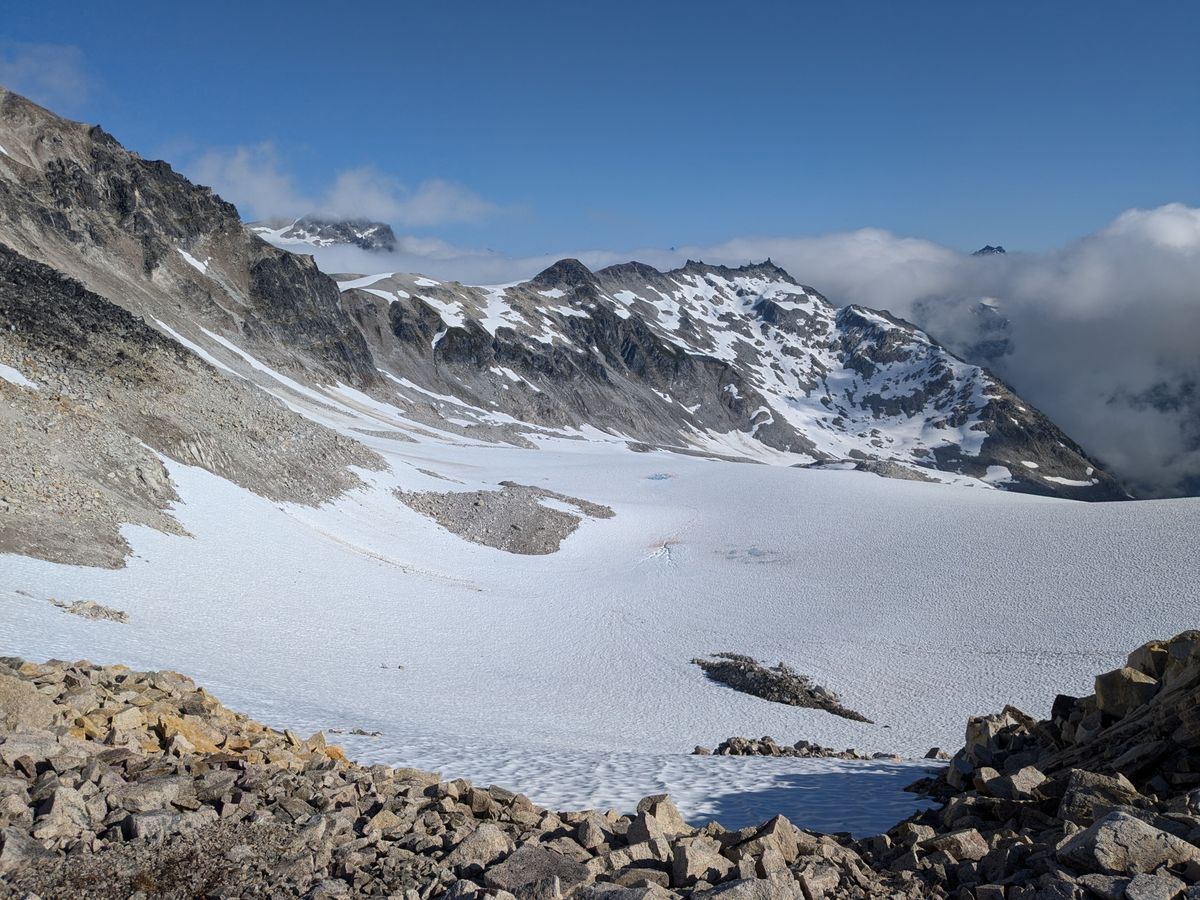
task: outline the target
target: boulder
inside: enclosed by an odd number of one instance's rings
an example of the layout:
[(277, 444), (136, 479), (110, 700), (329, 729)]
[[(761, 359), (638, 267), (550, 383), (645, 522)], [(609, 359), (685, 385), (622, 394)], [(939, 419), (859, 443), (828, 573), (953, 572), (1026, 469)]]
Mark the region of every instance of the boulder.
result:
[(814, 861), (804, 866), (798, 873), (798, 882), (805, 900), (821, 900), (832, 895), (837, 889), (841, 879), (840, 873), (837, 867), (828, 861)]
[(774, 849), (786, 864), (790, 865), (795, 862), (799, 854), (799, 831), (785, 816), (777, 815), (760, 828), (753, 837), (738, 845), (736, 859), (745, 855), (760, 856), (769, 848)]
[(924, 848), (929, 851), (942, 851), (949, 854), (957, 861), (977, 861), (983, 858), (990, 849), (987, 842), (977, 829), (971, 828), (947, 833), (928, 840), (924, 844)]
[(10, 827), (0, 830), (0, 875), (17, 873), (27, 868), (36, 866), (54, 858), (55, 854), (47, 849), (39, 842), (31, 837), (22, 829)]
[(1083, 826), (1090, 825), (1099, 817), (1119, 806), (1142, 806), (1145, 801), (1130, 781), (1122, 775), (1108, 776), (1077, 769), (1069, 771), (1065, 790), (1057, 811), (1058, 818)]
[(700, 880), (712, 884), (722, 881), (734, 870), (734, 864), (720, 854), (720, 843), (710, 838), (698, 836), (685, 843), (681, 842), (675, 845), (673, 854), (671, 872), (671, 882), (674, 887), (690, 887)]
[(125, 783), (114, 788), (109, 795), (109, 804), (115, 808), (120, 808), (132, 813), (139, 813), (168, 808), (186, 794), (192, 794), (194, 790), (191, 779), (184, 777), (160, 777)]
[(766, 878), (742, 879), (727, 882), (709, 890), (693, 892), (691, 900), (805, 900), (805, 896), (795, 881), (789, 878)]
[(1124, 900), (1177, 900), (1181, 897), (1188, 886), (1179, 879), (1168, 873), (1162, 873), (1154, 874), (1142, 873), (1131, 879), (1125, 889)]
[(686, 823), (668, 794), (661, 794), (646, 797), (639, 802), (637, 809), (638, 814), (653, 817), (657, 822), (667, 837), (674, 837), (680, 835), (691, 834), (695, 831)]
[(52, 699), (38, 692), (32, 683), (13, 676), (0, 674), (0, 731), (8, 733), (21, 729), (45, 729), (55, 721), (58, 715), (58, 709)]
[(931, 826), (910, 822), (904, 822), (894, 828), (892, 833), (895, 837), (896, 841), (903, 846), (911, 846), (934, 837), (936, 833)]
[(1131, 879), (1127, 877), (1091, 873), (1080, 876), (1076, 882), (1084, 887), (1090, 894), (1103, 900), (1122, 900), (1125, 896), (1125, 890)]
[(1167, 659), (1164, 671), (1163, 682), (1169, 688), (1200, 674), (1200, 631), (1190, 630), (1175, 636), (1166, 643)]
[(593, 812), (588, 812), (577, 826), (574, 833), (574, 839), (582, 847), (588, 850), (594, 850), (609, 842), (612, 836), (611, 831), (604, 819)]
[(587, 883), (593, 878), (587, 867), (552, 851), (532, 845), (526, 845), (516, 850), (503, 861), (487, 870), (484, 879), (484, 884), (490, 888), (527, 896), (536, 884), (556, 878), (564, 895), (569, 893), (576, 887)]
[(1125, 811), (1117, 809), (1074, 836), (1058, 849), (1057, 856), (1060, 862), (1086, 872), (1121, 875), (1152, 872), (1164, 865), (1171, 866), (1189, 863), (1200, 863), (1200, 848), (1146, 823)]
[(446, 865), (453, 868), (476, 866), (484, 868), (499, 860), (513, 851), (514, 847), (512, 839), (496, 825), (489, 823), (483, 823), (463, 839), (445, 858)]
[(1123, 718), (1134, 710), (1147, 703), (1157, 694), (1160, 685), (1158, 680), (1135, 669), (1126, 666), (1098, 676), (1095, 680), (1095, 693), (1097, 706), (1102, 712), (1115, 718)]
[(88, 826), (90, 819), (84, 798), (78, 791), (60, 783), (39, 807), (32, 834), (37, 840), (53, 840), (78, 836), (80, 832)]
[(948, 784), (956, 790), (966, 789), (971, 782), (975, 768), (965, 751), (960, 750), (951, 760), (946, 770), (945, 777)]
[(1138, 671), (1155, 679), (1162, 679), (1165, 673), (1169, 655), (1167, 643), (1160, 641), (1152, 641), (1131, 652), (1127, 659), (1127, 667)]
[(639, 812), (630, 824), (625, 836), (629, 844), (664, 841), (667, 839), (667, 835), (661, 823), (653, 816), (646, 812)]
[(1018, 801), (1024, 801), (1033, 799), (1038, 788), (1047, 781), (1046, 777), (1040, 770), (1033, 766), (1025, 766), (1013, 774), (1000, 776), (987, 782), (986, 786), (988, 793), (997, 798)]

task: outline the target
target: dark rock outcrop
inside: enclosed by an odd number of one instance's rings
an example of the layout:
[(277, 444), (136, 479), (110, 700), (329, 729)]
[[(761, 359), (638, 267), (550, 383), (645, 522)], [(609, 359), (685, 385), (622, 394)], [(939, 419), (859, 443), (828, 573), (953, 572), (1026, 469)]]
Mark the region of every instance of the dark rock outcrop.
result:
[(958, 896), (1022, 898), (1193, 897), (1200, 893), (1200, 702), (1200, 632), (1191, 631), (1135, 649), (1123, 667), (1096, 677), (1096, 693), (1084, 698), (1058, 697), (1049, 720), (1039, 721), (1012, 707), (968, 722), (965, 744), (938, 779), (917, 786), (943, 801), (941, 809), (921, 814), (864, 846), (865, 854), (876, 866), (911, 872), (934, 889), (958, 890)]
[(844, 706), (839, 696), (826, 688), (816, 684), (807, 676), (801, 674), (782, 662), (773, 667), (767, 667), (746, 655), (724, 652), (715, 654), (712, 659), (696, 658), (691, 661), (701, 668), (709, 679), (771, 702), (807, 708), (822, 709), (844, 718), (867, 723), (871, 721), (859, 713)]

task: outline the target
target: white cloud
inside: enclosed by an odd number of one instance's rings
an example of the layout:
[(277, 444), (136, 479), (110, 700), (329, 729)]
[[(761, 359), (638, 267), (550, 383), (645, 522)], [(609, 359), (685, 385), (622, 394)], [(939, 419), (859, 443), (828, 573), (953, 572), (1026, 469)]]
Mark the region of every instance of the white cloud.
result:
[(311, 213), (340, 218), (366, 218), (404, 227), (417, 228), (482, 220), (495, 211), (496, 207), (462, 185), (442, 179), (425, 180), (412, 188), (370, 166), (342, 170), (322, 192), (310, 193), (301, 190), (274, 145), (269, 142), (225, 150), (210, 150), (191, 160), (182, 167), (193, 179), (214, 188), (218, 194), (237, 205), (244, 218), (254, 220), (296, 217)]
[[(344, 247), (317, 251), (318, 262), (329, 272), (415, 271), (468, 283), (499, 283), (527, 278), (562, 256), (575, 256), (593, 268), (631, 259), (670, 269), (688, 258), (735, 265), (770, 257), (798, 279), (818, 289), (837, 304), (855, 303), (888, 310), (920, 324), (951, 347), (966, 353), (987, 338), (1006, 337), (1008, 352), (998, 356), (975, 355), (1142, 495), (1200, 493), (1200, 298), (1200, 210), (1175, 203), (1152, 210), (1130, 210), (1099, 231), (1051, 253), (974, 257), (936, 244), (875, 229), (812, 237), (744, 237), (713, 245), (625, 251), (592, 250), (514, 257), (412, 237), (401, 239), (396, 255), (382, 256)], [(981, 298), (992, 298), (1008, 327), (998, 332), (987, 330), (1002, 320), (980, 307)]]
[(82, 51), (76, 46), (45, 43), (28, 43), (0, 41), (0, 84), (45, 106), (58, 110), (70, 110), (85, 102), (89, 92), (89, 80), (86, 76)]
[(283, 218), (294, 218), (311, 211), (310, 201), (298, 190), (291, 176), (285, 172), (274, 146), (268, 142), (255, 145), (239, 147), (229, 151), (207, 151), (186, 165), (185, 169), (193, 180), (211, 187), (225, 199), (237, 205), (243, 217), (248, 219)]

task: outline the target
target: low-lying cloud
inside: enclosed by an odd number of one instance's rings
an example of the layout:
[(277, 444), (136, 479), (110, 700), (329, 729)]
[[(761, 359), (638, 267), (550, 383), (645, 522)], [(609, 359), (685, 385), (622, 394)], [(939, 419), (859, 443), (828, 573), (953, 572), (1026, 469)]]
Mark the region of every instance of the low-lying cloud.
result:
[(212, 187), (219, 194), (235, 203), (246, 220), (294, 219), (310, 213), (336, 218), (368, 218), (407, 228), (423, 228), (449, 224), (480, 221), (496, 211), (496, 206), (462, 185), (443, 179), (425, 180), (412, 187), (370, 166), (341, 170), (324, 190), (312, 195), (300, 189), (272, 143), (206, 151), (182, 166), (193, 180)]
[(1051, 252), (976, 257), (934, 243), (874, 229), (812, 237), (741, 237), (720, 244), (670, 249), (572, 251), (516, 258), (418, 237), (402, 238), (395, 254), (381, 255), (344, 247), (317, 250), (318, 263), (328, 272), (414, 271), (467, 283), (503, 283), (527, 278), (562, 256), (575, 256), (594, 268), (634, 258), (663, 269), (678, 266), (689, 258), (735, 265), (768, 257), (839, 305), (853, 303), (884, 309), (921, 325), (958, 353), (987, 366), (1051, 418), (1141, 496), (1200, 494), (1200, 211), (1179, 203), (1153, 209), (1127, 211), (1101, 230)]

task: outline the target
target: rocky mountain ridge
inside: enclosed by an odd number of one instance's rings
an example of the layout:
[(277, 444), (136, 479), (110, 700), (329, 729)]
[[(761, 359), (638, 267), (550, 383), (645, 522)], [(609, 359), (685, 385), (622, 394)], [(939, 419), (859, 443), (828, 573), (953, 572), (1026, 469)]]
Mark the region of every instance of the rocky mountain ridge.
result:
[(320, 247), (343, 245), (355, 246), (367, 251), (390, 252), (395, 250), (396, 238), (391, 226), (384, 223), (361, 219), (342, 219), (316, 215), (307, 215), (297, 219), (266, 222), (252, 222), (247, 227), (253, 232), (271, 243), (289, 248), (301, 245)]
[(128, 521), (172, 529), (164, 511), (176, 497), (157, 454), (205, 468), (267, 497), (319, 503), (360, 482), (350, 468), (381, 466), (377, 455), (328, 427), (324, 412), (352, 393), (356, 411), (381, 404), (414, 429), (533, 447), (530, 437), (598, 435), (630, 445), (785, 464), (848, 467), (918, 479), (978, 479), (993, 486), (1082, 499), (1124, 497), (1118, 485), (1056, 427), (983, 370), (966, 364), (908, 323), (858, 307), (837, 308), (769, 262), (734, 269), (693, 262), (666, 274), (634, 262), (592, 272), (576, 260), (562, 260), (523, 284), (476, 287), (399, 274), (330, 278), (310, 258), (271, 246), (243, 226), (234, 207), (158, 162), (143, 160), (98, 127), (67, 121), (0, 88), (0, 240), (5, 278), (0, 279), (0, 362), (18, 381), (0, 378), (6, 421), (18, 449), (0, 459), (0, 502), (18, 513), (0, 533), (0, 550), (48, 554), (56, 561), (119, 565), (125, 546), (118, 529)]
[(338, 276), (347, 307), (368, 336), (380, 365), (430, 391), (457, 396), (473, 407), (553, 427), (596, 427), (650, 444), (804, 464), (862, 466), (884, 462), (912, 478), (946, 472), (973, 477), (1010, 489), (1087, 499), (1123, 498), (1120, 487), (1049, 421), (982, 368), (966, 364), (907, 321), (858, 306), (838, 308), (770, 262), (733, 268), (692, 261), (668, 273), (634, 262), (590, 272), (579, 260), (564, 259), (524, 283), (478, 287), (412, 275)]

